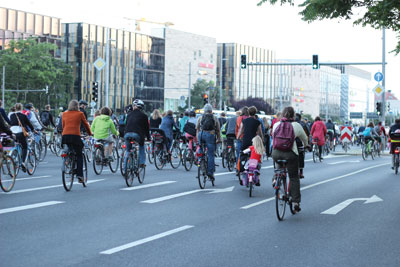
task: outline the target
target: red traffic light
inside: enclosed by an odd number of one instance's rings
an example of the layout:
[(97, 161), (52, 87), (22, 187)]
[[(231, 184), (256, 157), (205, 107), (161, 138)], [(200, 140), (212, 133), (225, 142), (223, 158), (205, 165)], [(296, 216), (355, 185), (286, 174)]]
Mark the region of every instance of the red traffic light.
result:
[(208, 96), (209, 95), (205, 94), (203, 96), (204, 99), (208, 98)]

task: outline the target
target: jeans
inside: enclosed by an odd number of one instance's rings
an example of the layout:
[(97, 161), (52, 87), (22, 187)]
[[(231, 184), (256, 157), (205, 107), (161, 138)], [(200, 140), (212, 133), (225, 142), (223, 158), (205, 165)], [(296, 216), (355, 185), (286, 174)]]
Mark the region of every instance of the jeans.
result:
[[(126, 151), (128, 151), (132, 149), (132, 146), (131, 143), (126, 139), (131, 138), (135, 140), (135, 141), (139, 143), (141, 139), (139, 134), (132, 132), (127, 132), (129, 133), (125, 133), (124, 137), (125, 139)], [(145, 152), (144, 145), (139, 145), (139, 164), (145, 164), (146, 162)], [(128, 153), (125, 153), (125, 158), (127, 158)]]
[[(213, 175), (215, 171), (215, 135), (205, 131), (201, 131), (199, 134), (200, 142), (205, 143), (207, 147), (208, 151), (208, 165), (207, 174), (209, 175)], [(202, 153), (203, 153), (200, 148), (199, 152)]]
[(240, 155), (241, 148), (242, 142), (241, 140), (237, 139), (235, 142), (236, 155), (236, 159), (239, 159)]

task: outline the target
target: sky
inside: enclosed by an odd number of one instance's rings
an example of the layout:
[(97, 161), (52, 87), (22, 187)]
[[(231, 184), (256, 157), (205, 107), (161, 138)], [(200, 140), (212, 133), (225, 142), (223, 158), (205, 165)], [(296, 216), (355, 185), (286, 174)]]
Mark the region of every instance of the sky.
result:
[[(62, 22), (83, 22), (130, 30), (135, 28), (133, 19), (139, 19), (144, 18), (149, 21), (174, 23), (173, 29), (217, 38), (217, 42), (235, 42), (275, 50), (278, 59), (304, 59), (311, 60), (313, 54), (319, 54), (319, 62), (382, 62), (382, 31), (373, 29), (369, 27), (353, 26), (352, 21), (338, 20), (327, 20), (308, 23), (302, 21), (298, 11), (302, 10), (296, 6), (264, 4), (258, 8), (256, 0), (203, 0), (199, 1), (189, 0), (115, 0), (111, 1), (73, 0), (64, 1), (54, 0), (0, 0), (0, 6), (62, 18)], [(400, 99), (400, 76), (397, 72), (400, 68), (400, 56), (388, 52), (393, 50), (397, 43), (396, 34), (386, 29), (386, 90), (392, 90)], [(373, 76), (377, 72), (383, 70), (381, 65), (359, 67), (370, 71)], [(155, 24), (146, 26), (142, 23), (141, 27), (144, 33), (149, 33), (149, 27), (160, 27)], [(375, 80), (371, 85), (371, 90), (376, 84)], [(300, 4), (304, 0), (300, 0), (295, 3)]]

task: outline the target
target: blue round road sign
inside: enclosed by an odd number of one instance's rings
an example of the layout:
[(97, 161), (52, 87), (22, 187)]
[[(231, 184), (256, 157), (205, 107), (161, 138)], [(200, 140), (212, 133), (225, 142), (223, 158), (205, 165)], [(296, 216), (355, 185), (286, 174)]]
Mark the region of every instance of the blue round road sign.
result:
[(376, 74), (375, 72), (374, 78), (377, 82), (381, 82), (382, 81), (384, 77), (382, 73), (381, 72), (377, 72)]

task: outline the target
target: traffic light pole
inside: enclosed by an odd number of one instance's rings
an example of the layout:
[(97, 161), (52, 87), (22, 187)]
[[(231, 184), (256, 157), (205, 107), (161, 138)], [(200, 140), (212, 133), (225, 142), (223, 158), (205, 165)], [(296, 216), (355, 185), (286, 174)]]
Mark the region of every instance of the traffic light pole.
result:
[(385, 71), (385, 28), (383, 28), (382, 31), (382, 71), (383, 77), (382, 84), (383, 90), (384, 88), (382, 95), (382, 105), (381, 110), (382, 108), (381, 116), (381, 120), (384, 126), (385, 126), (385, 122), (386, 104), (386, 93), (385, 82), (386, 78)]

